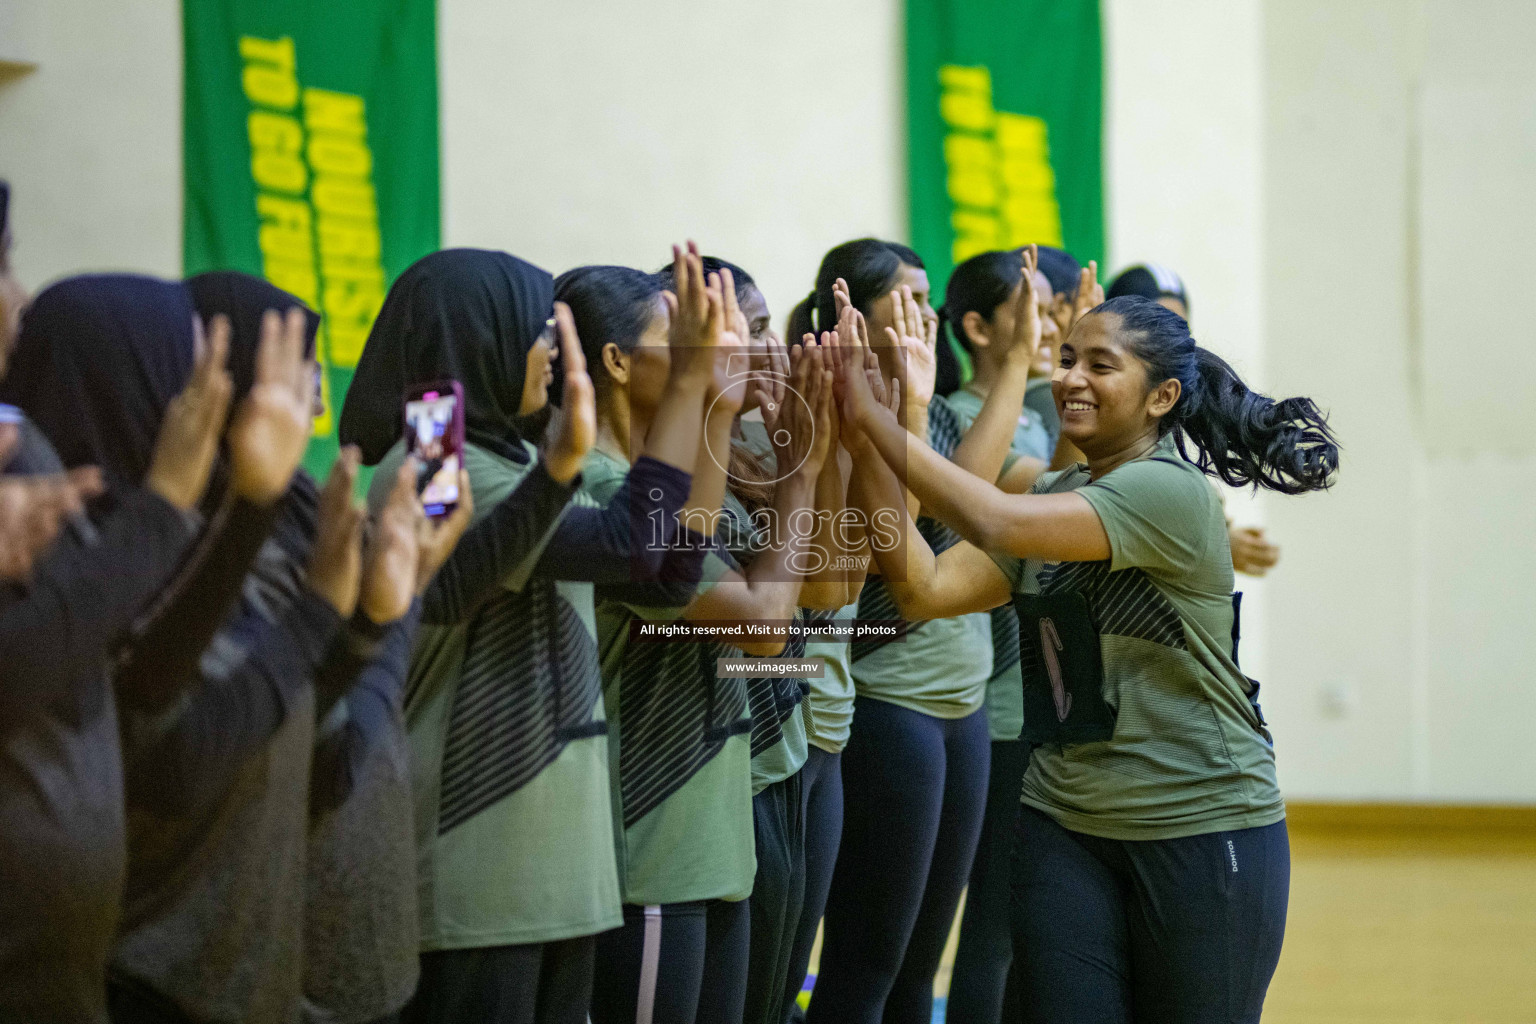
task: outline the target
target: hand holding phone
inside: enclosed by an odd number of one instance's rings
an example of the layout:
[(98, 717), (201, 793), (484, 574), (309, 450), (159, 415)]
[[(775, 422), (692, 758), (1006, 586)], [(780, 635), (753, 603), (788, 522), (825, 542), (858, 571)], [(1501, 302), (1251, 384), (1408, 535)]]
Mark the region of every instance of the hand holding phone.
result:
[(461, 499), (460, 470), (463, 464), (464, 424), (462, 387), (456, 381), (446, 380), (419, 385), (408, 390), (405, 401), (405, 435), (407, 455), (415, 458), (418, 466), (416, 486), (426, 516), (436, 518), (451, 515)]

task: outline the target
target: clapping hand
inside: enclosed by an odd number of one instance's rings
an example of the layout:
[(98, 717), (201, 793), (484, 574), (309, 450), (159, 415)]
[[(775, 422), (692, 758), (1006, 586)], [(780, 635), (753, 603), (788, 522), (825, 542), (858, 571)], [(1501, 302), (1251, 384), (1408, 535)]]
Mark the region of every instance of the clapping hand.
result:
[(201, 322), (194, 319), (194, 363), (191, 376), (183, 391), (170, 402), (162, 421), (143, 486), (179, 509), (190, 510), (199, 502), (207, 485), (232, 392), (232, 382), (226, 366), (231, 329), (227, 317), (214, 316), (205, 335)]
[(295, 306), (282, 317), (273, 309), (264, 313), (253, 388), (238, 404), (227, 434), (234, 493), (260, 506), (270, 504), (285, 492), (308, 443), (312, 428), (314, 364), (304, 357), (306, 320), (303, 311)]
[(1105, 301), (1104, 291), (1097, 278), (1097, 262), (1092, 259), (1080, 272), (1079, 282), (1072, 309), (1071, 326), (1075, 326), (1078, 321), (1091, 310)]
[(342, 449), (320, 494), (318, 529), (308, 568), (308, 581), (311, 588), (334, 609), (342, 619), (350, 619), (357, 605), (362, 571), (361, 543), (365, 518), (362, 506), (352, 497), (361, 456), (357, 447), (350, 444)]
[[(586, 368), (586, 362), (570, 309), (564, 302), (555, 302), (554, 311), (564, 377), (561, 404), (547, 429), (544, 456), (545, 467), (551, 478), (563, 484), (573, 479), (579, 471), (596, 438), (596, 416), (594, 388)], [(461, 506), (468, 489), (460, 486)]]
[(1038, 246), (1031, 245), (1024, 248), (1021, 256), (1022, 280), (1018, 296), (1015, 300), (1012, 343), (1007, 352), (1009, 362), (1020, 367), (1026, 372), (1034, 362), (1041, 342), (1042, 332), (1036, 287), (1034, 279), (1038, 264)]

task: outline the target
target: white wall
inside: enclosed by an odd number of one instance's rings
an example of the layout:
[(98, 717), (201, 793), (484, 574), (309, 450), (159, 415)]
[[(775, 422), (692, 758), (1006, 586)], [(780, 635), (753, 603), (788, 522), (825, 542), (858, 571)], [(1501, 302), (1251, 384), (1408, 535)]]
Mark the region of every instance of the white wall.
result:
[(704, 7), (690, 0), (629, 4), (509, 4), (472, 0), (441, 0), (441, 53), (445, 244), (501, 246), (557, 272), (579, 263), (608, 262), (655, 268), (667, 260), (670, 243), (694, 236), (706, 250), (739, 262), (759, 279), (778, 325), (811, 287), (821, 254), (833, 244), (862, 235), (906, 235), (901, 5), (887, 0), (843, 0), (831, 5), (810, 0), (727, 0)]
[(80, 0), (1, 0), (35, 70), (0, 84), (0, 174), (12, 183), (10, 215), (17, 245), (12, 258), (23, 282), (34, 288), (56, 277), (86, 270), (124, 269), (175, 275), (181, 268), (181, 53), (179, 4), (172, 0), (136, 0), (111, 4)]
[[(1263, 521), (1285, 549), (1280, 571), (1250, 592), (1244, 662), (1260, 678), (1279, 744), (1282, 782), (1291, 798), (1536, 800), (1529, 722), (1536, 718), (1536, 516), (1536, 462), (1518, 453), (1429, 458), (1415, 401), (1415, 257), (1412, 95), (1420, 81), (1496, 83), (1523, 75), (1536, 43), (1536, 9), (1518, 0), (1271, 0), (1105, 0), (1110, 264), (1151, 258), (1179, 268), (1192, 290), (1195, 333), (1269, 391), (1312, 394), (1332, 410), (1345, 446), (1343, 479), (1333, 494), (1238, 505), (1240, 519)], [(905, 234), (900, 6), (895, 0), (697, 4), (514, 5), (484, 0), (440, 0), (444, 243), (505, 247), (557, 271), (582, 261), (659, 265), (670, 241), (689, 235), (756, 272), (779, 319), (807, 289), (824, 248), (859, 233)], [(173, 275), (180, 267), (180, 38), (177, 0), (9, 0), (5, 12), (35, 72), (0, 82), (0, 172), (15, 184), (16, 265), (30, 286), (81, 269), (128, 268)], [(1469, 267), (1467, 279), (1443, 283), (1453, 296), (1482, 284)]]
[[(1199, 342), (1224, 356), (1254, 387), (1264, 386), (1262, 142), (1263, 137), (1262, 8), (1260, 0), (1106, 0), (1103, 7), (1106, 80), (1105, 182), (1109, 268), (1100, 268), (1103, 283), (1129, 264), (1151, 261), (1176, 269), (1191, 294), (1191, 328)], [(1244, 596), (1243, 667), (1259, 680), (1269, 678), (1269, 649), (1264, 628), (1268, 598), (1265, 581), (1239, 577)], [(1265, 501), (1227, 488), (1228, 511), (1243, 525), (1265, 525)]]
[(1481, 260), (1421, 286), (1418, 212), (1529, 203), (1527, 196), (1423, 195), (1414, 162), (1417, 96), (1425, 87), (1461, 83), (1527, 89), (1530, 54), (1536, 46), (1536, 9), (1524, 3), (1484, 0), (1270, 0), (1266, 4), (1265, 259), (1268, 380), (1278, 392), (1312, 394), (1330, 409), (1344, 445), (1342, 478), (1334, 494), (1269, 502), (1270, 525), (1287, 543), (1287, 563), (1271, 584), (1269, 623), (1273, 673), (1267, 704), (1283, 738), (1283, 778), (1290, 793), (1346, 799), (1536, 802), (1536, 759), (1528, 725), (1536, 716), (1536, 515), (1536, 458), (1500, 452), (1508, 438), (1489, 437), (1485, 453), (1430, 457), (1420, 388), (1447, 386), (1417, 373), (1421, 343), (1460, 345), (1480, 367), (1475, 393), (1460, 396), (1469, 410), (1508, 399), (1493, 338), (1421, 338), (1424, 302), (1483, 303), (1511, 310), (1508, 326), (1525, 345), (1536, 341), (1518, 294), (1524, 282), (1504, 280), (1495, 238)]

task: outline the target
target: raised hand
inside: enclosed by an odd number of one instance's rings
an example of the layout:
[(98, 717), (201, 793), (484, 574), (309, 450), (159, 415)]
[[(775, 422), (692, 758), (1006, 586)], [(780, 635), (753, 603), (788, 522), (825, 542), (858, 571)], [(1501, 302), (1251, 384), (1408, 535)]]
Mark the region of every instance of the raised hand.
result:
[(143, 486), (179, 509), (188, 510), (195, 506), (205, 490), (217, 450), (220, 432), (225, 420), (233, 387), (226, 365), (231, 329), (227, 317), (215, 316), (205, 336), (201, 323), (194, 318), (194, 366), (187, 386), (170, 403), (161, 424)]
[(417, 521), (419, 558), (416, 571), (416, 594), (422, 595), (437, 572), (448, 558), (473, 519), (474, 505), (468, 471), (461, 468), (459, 474), (459, 501), (454, 511), (447, 517), (433, 518), (422, 516)]
[(227, 435), (232, 472), (232, 486), (236, 494), (258, 505), (269, 504), (284, 494), (308, 442), (312, 429), (313, 364), (304, 358), (305, 318), (301, 309), (293, 308), (283, 317), (272, 309), (264, 313), (253, 388), (237, 407)]
[(1042, 332), (1036, 287), (1034, 279), (1038, 264), (1038, 247), (1032, 244), (1024, 249), (1021, 256), (1022, 272), (1022, 283), (1014, 308), (1013, 335), (1006, 358), (1026, 371), (1036, 358), (1042, 338)]
[[(782, 415), (770, 435), (780, 473), (801, 473), (813, 478), (821, 472), (831, 442), (831, 428), (826, 409), (833, 386), (832, 372), (823, 354), (823, 347), (808, 337), (806, 344), (795, 346), (790, 353), (792, 371), (789, 389), (799, 396), (799, 400), (788, 400), (783, 403)], [(829, 332), (823, 335), (824, 345), (834, 344)]]
[(706, 281), (697, 245), (690, 241), (685, 250), (673, 245), (674, 292), (662, 293), (670, 315), (669, 341), (670, 372), (673, 376), (707, 382), (711, 380), (715, 369), (715, 353), (725, 329), (723, 299), (717, 287), (712, 291)]
[[(770, 334), (764, 342), (763, 371), (754, 377), (753, 390), (756, 396), (753, 404), (761, 409), (764, 424), (771, 436), (782, 415), (787, 389), (787, 382), (792, 373), (790, 352), (781, 340)], [(807, 339), (814, 336), (807, 334)]]
[[(563, 374), (562, 404), (555, 412), (547, 431), (543, 457), (546, 470), (552, 478), (566, 484), (576, 476), (595, 441), (596, 433), (595, 391), (586, 368), (586, 362), (570, 309), (564, 302), (555, 302), (554, 310)], [(460, 486), (461, 505), (468, 490)]]
[(419, 465), (414, 457), (407, 457), (398, 471), (386, 503), (374, 523), (367, 542), (358, 600), (362, 613), (378, 626), (394, 622), (406, 615), (416, 591), (419, 554), (419, 523), (426, 518), (416, 494), (415, 483)]
[(714, 341), (715, 349), (714, 370), (707, 403), (721, 412), (728, 412), (734, 416), (743, 406), (753, 379), (749, 374), (744, 375), (741, 371), (748, 369), (750, 363), (747, 347), (750, 336), (749, 326), (739, 307), (735, 290), (733, 274), (728, 268), (716, 273), (709, 273), (705, 291), (711, 306), (718, 304), (720, 329)]
[(352, 616), (358, 601), (362, 564), (361, 543), (365, 517), (363, 507), (352, 498), (361, 456), (357, 447), (350, 445), (342, 449), (320, 494), (318, 530), (307, 573), (310, 587), (345, 620)]
[(1078, 286), (1072, 309), (1071, 325), (1075, 326), (1078, 321), (1091, 310), (1105, 301), (1104, 291), (1097, 278), (1097, 262), (1091, 259), (1087, 266), (1081, 270)]
[(900, 290), (892, 292), (894, 326), (885, 328), (888, 338), (896, 350), (896, 376), (900, 380), (903, 398), (909, 409), (929, 406), (934, 395), (937, 367), (935, 348), (936, 338), (930, 324), (925, 321), (912, 295), (910, 287), (904, 285)]

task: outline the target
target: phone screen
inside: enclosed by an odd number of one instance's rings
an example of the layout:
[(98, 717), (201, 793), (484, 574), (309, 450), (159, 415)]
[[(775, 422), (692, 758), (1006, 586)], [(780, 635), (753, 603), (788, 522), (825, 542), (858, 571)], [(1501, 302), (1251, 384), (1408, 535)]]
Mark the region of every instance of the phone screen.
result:
[(455, 394), (429, 391), (406, 403), (406, 432), (408, 453), (417, 458), (419, 464), (417, 489), (427, 516), (441, 516), (450, 513), (459, 501), (459, 475), (461, 456), (453, 430), (457, 399)]

